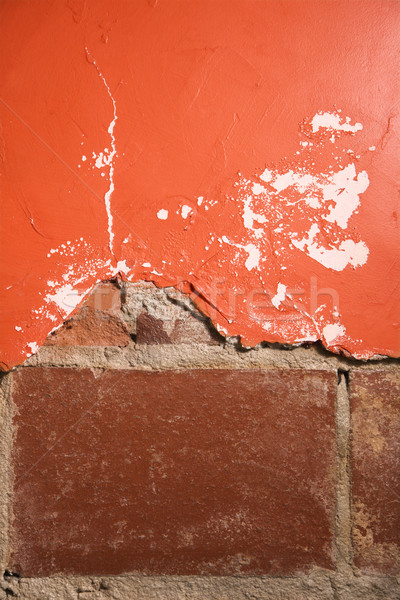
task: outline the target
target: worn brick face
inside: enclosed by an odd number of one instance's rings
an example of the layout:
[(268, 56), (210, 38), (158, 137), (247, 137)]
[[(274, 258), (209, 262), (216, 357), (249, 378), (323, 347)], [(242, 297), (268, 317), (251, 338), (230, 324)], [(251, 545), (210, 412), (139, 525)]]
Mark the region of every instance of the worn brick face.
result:
[(11, 570), (28, 576), (61, 573), (94, 574), (137, 572), (152, 574), (291, 574), (306, 571), (314, 565), (331, 568), (334, 513), (335, 432), (334, 417), (336, 378), (333, 372), (269, 370), (257, 371), (200, 370), (180, 372), (101, 371), (48, 368), (24, 368), (14, 373), (13, 400), (16, 406), (13, 458), (15, 477), (14, 489)]
[(400, 572), (400, 373), (371, 370), (360, 372), (354, 372), (351, 377), (352, 435), (352, 488), (354, 521), (353, 536), (356, 565), (365, 571), (396, 574)]
[(112, 283), (108, 282), (97, 285), (84, 304), (62, 327), (47, 338), (46, 345), (69, 346), (126, 346), (131, 341), (127, 325), (120, 317), (121, 301), (120, 289)]
[(145, 312), (144, 312), (137, 316), (136, 325), (136, 343), (141, 344), (169, 344), (171, 341), (166, 331), (165, 332), (163, 321)]

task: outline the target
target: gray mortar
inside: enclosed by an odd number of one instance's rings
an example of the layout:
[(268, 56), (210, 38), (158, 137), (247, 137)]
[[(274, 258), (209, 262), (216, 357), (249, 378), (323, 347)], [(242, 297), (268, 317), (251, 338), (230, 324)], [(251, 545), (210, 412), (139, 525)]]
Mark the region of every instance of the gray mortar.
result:
[(10, 401), (11, 375), (2, 375), (0, 382), (0, 486), (0, 568), (2, 573), (8, 561), (8, 538), (10, 518), (10, 507), (12, 483), (11, 476), (10, 455), (12, 443), (12, 409)]
[(23, 600), (381, 600), (398, 600), (400, 596), (399, 582), (392, 578), (384, 578), (368, 576), (351, 578), (338, 574), (332, 575), (316, 568), (310, 574), (296, 577), (148, 577), (133, 575), (106, 577), (81, 577), (19, 578), (7, 576), (0, 591), (0, 598), (6, 600), (11, 596)]
[[(126, 348), (108, 347), (70, 347), (46, 346), (24, 363), (23, 368), (42, 366), (84, 368), (158, 370), (201, 369), (299, 369), (336, 371), (338, 375), (336, 411), (337, 446), (337, 487), (334, 555), (335, 571), (328, 571), (317, 568), (296, 577), (178, 577), (166, 576), (152, 577), (134, 574), (108, 577), (88, 577), (60, 576), (41, 578), (20, 578), (8, 573), (0, 580), (0, 600), (12, 597), (22, 600), (381, 600), (400, 600), (400, 582), (399, 578), (363, 575), (352, 564), (349, 450), (350, 422), (350, 404), (347, 386), (348, 371), (370, 369), (390, 371), (399, 368), (399, 361), (390, 359), (362, 362), (331, 354), (318, 345), (290, 348), (264, 345), (248, 350), (242, 349), (234, 337), (217, 346), (205, 344), (137, 345), (133, 340)], [(172, 288), (158, 289), (152, 283), (122, 284), (123, 303), (121, 315), (134, 335), (137, 315), (144, 310), (162, 321), (165, 329), (169, 334), (175, 321), (189, 312), (206, 328), (212, 327), (187, 297)], [(9, 510), (11, 482), (10, 461), (12, 407), (9, 400), (10, 376), (3, 376), (0, 391), (1, 413), (0, 451), (2, 458), (0, 466), (0, 558), (3, 570), (7, 568)]]
[(69, 347), (43, 346), (38, 352), (24, 363), (23, 367), (41, 366), (93, 368), (160, 370), (199, 369), (263, 369), (280, 368), (284, 369), (341, 370), (346, 371), (372, 369), (389, 371), (399, 369), (399, 363), (391, 359), (371, 362), (354, 362), (342, 357), (330, 354), (316, 346), (294, 348), (290, 350), (279, 348), (259, 348), (238, 351), (233, 345), (215, 346), (204, 344), (139, 345), (132, 341), (127, 347)]

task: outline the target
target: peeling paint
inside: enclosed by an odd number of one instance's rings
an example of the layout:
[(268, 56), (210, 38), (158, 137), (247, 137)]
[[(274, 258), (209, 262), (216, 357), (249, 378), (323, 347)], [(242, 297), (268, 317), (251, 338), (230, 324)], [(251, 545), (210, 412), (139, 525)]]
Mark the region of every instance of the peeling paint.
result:
[[(3, 84), (0, 106), (5, 151), (0, 166), (4, 217), (1, 221), (3, 264), (1, 289), (6, 312), (0, 330), (2, 363), (5, 370), (22, 361), (74, 312), (97, 282), (119, 276), (129, 281), (152, 280), (159, 286), (177, 286), (191, 298), (225, 336), (239, 336), (244, 346), (254, 346), (263, 341), (295, 344), (319, 340), (329, 349), (362, 358), (399, 355), (399, 216), (398, 205), (399, 121), (394, 108), (398, 100), (396, 8), (373, 2), (360, 14), (358, 2), (307, 2), (299, 13), (295, 4), (194, 1), (184, 6), (177, 0), (157, 4), (157, 11), (144, 0), (123, 6), (104, 0), (92, 4), (74, 21), (66, 5), (45, 2), (7, 3), (1, 7), (3, 28), (0, 64)], [(102, 37), (104, 14), (113, 27)]]
[(320, 128), (353, 133), (363, 130), (363, 127), (361, 123), (356, 123), (353, 125), (351, 125), (351, 117), (346, 117), (344, 121), (339, 114), (335, 113), (323, 112), (321, 111), (316, 114), (311, 121), (313, 133), (317, 132)]

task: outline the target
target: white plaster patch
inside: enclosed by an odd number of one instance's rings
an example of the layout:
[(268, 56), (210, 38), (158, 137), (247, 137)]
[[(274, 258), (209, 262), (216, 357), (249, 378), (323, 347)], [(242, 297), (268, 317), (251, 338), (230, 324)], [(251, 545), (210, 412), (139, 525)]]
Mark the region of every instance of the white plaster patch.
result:
[(116, 266), (117, 267), (113, 268), (113, 274), (115, 275), (119, 273), (120, 272), (124, 273), (126, 275), (131, 271), (130, 266), (129, 268), (127, 264), (125, 259), (121, 261), (118, 261)]
[(362, 123), (356, 123), (353, 125), (351, 125), (351, 117), (346, 117), (344, 123), (341, 117), (338, 113), (328, 112), (324, 112), (320, 111), (313, 118), (311, 122), (313, 133), (317, 132), (320, 128), (351, 133), (355, 133), (363, 129)]
[(295, 173), (292, 169), (283, 174), (275, 174), (271, 186), (279, 193), (291, 186), (295, 186), (303, 194), (307, 188), (315, 182), (315, 177), (308, 173)]
[(249, 256), (245, 262), (245, 267), (250, 271), (255, 268), (259, 266), (260, 257), (261, 257), (260, 251), (255, 245), (251, 243), (244, 245), (235, 243), (230, 241), (227, 236), (223, 236), (220, 240), (224, 242), (239, 249), (245, 250)]
[(265, 192), (265, 187), (258, 183), (254, 183), (252, 187), (252, 193), (256, 195), (257, 195), (261, 194)]
[(341, 336), (343, 336), (345, 332), (345, 330), (344, 326), (336, 323), (332, 324), (329, 324), (325, 326), (324, 327), (322, 331), (322, 332), (327, 344), (329, 345), (334, 341)]
[(45, 298), (45, 302), (49, 303), (51, 302), (55, 303), (62, 313), (66, 316), (70, 314), (78, 305), (82, 301), (89, 289), (83, 293), (79, 293), (70, 283), (58, 287), (54, 294), (47, 294)]
[(267, 167), (261, 175), (260, 174), (260, 179), (265, 182), (268, 183), (271, 181), (272, 177), (272, 173)]
[[(268, 222), (279, 222), (279, 227), (273, 227), (274, 233), (287, 232), (293, 245), (327, 268), (342, 270), (349, 264), (355, 267), (365, 264), (368, 256), (368, 249), (364, 243), (350, 238), (340, 240), (340, 235), (329, 224), (335, 225), (342, 231), (346, 231), (350, 217), (356, 212), (360, 204), (360, 195), (365, 192), (369, 185), (369, 179), (366, 171), (356, 172), (355, 164), (351, 163), (345, 167), (316, 175), (308, 172), (304, 166), (296, 170), (292, 168), (282, 173), (276, 170), (268, 170), (267, 178), (269, 183), (269, 188), (261, 198), (268, 211)], [(265, 222), (252, 210), (247, 195), (243, 199), (245, 208), (244, 213), (245, 226), (256, 234), (256, 238), (263, 238), (264, 228), (253, 229), (253, 221), (256, 216), (258, 222)], [(310, 207), (315, 215), (312, 219), (308, 233), (302, 239), (296, 231), (296, 223), (304, 220), (304, 206)], [(315, 239), (320, 230), (317, 219), (321, 225), (325, 241)], [(262, 206), (257, 196), (254, 202), (258, 202), (258, 206)], [(296, 207), (296, 212), (292, 212), (291, 206)], [(293, 219), (291, 232), (289, 223)], [(330, 241), (326, 240), (329, 231)]]
[(333, 201), (334, 203), (326, 217), (326, 221), (335, 222), (343, 229), (347, 228), (348, 220), (360, 204), (359, 195), (365, 191), (369, 184), (369, 179), (366, 171), (362, 171), (357, 176), (354, 164), (350, 164), (339, 172), (333, 174), (331, 178), (331, 182), (324, 185), (322, 190), (324, 202)]
[(244, 226), (253, 232), (257, 238), (262, 236), (262, 229), (254, 227), (254, 221), (262, 224), (266, 222), (266, 216), (264, 215), (257, 214), (252, 210), (251, 205), (253, 200), (252, 196), (248, 195), (244, 200), (243, 217)]
[(356, 268), (365, 264), (368, 258), (369, 250), (363, 241), (355, 242), (351, 239), (343, 240), (338, 247), (326, 247), (318, 244), (315, 240), (315, 236), (320, 232), (317, 224), (313, 224), (310, 229), (308, 236), (300, 240), (292, 239), (292, 244), (297, 248), (305, 252), (312, 258), (327, 268), (337, 271), (342, 271), (346, 266), (350, 264)]
[(258, 248), (253, 244), (248, 244), (244, 246), (241, 247), (248, 253), (248, 258), (245, 263), (245, 267), (250, 271), (255, 268), (259, 266), (260, 256), (260, 252)]

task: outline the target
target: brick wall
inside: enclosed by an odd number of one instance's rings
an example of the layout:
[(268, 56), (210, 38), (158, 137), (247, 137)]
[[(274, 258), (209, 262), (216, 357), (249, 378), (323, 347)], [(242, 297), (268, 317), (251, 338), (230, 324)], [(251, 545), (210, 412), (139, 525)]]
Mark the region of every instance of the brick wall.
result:
[(105, 283), (98, 287), (77, 314), (50, 338), (38, 353), (2, 380), (1, 490), (0, 500), (2, 580), (0, 598), (39, 599), (194, 599), (198, 600), (265, 599), (283, 600), (399, 598), (400, 544), (400, 374), (396, 360), (362, 363), (334, 356), (316, 347), (243, 349), (236, 339), (224, 340), (183, 295), (172, 289), (161, 290), (150, 284)]

